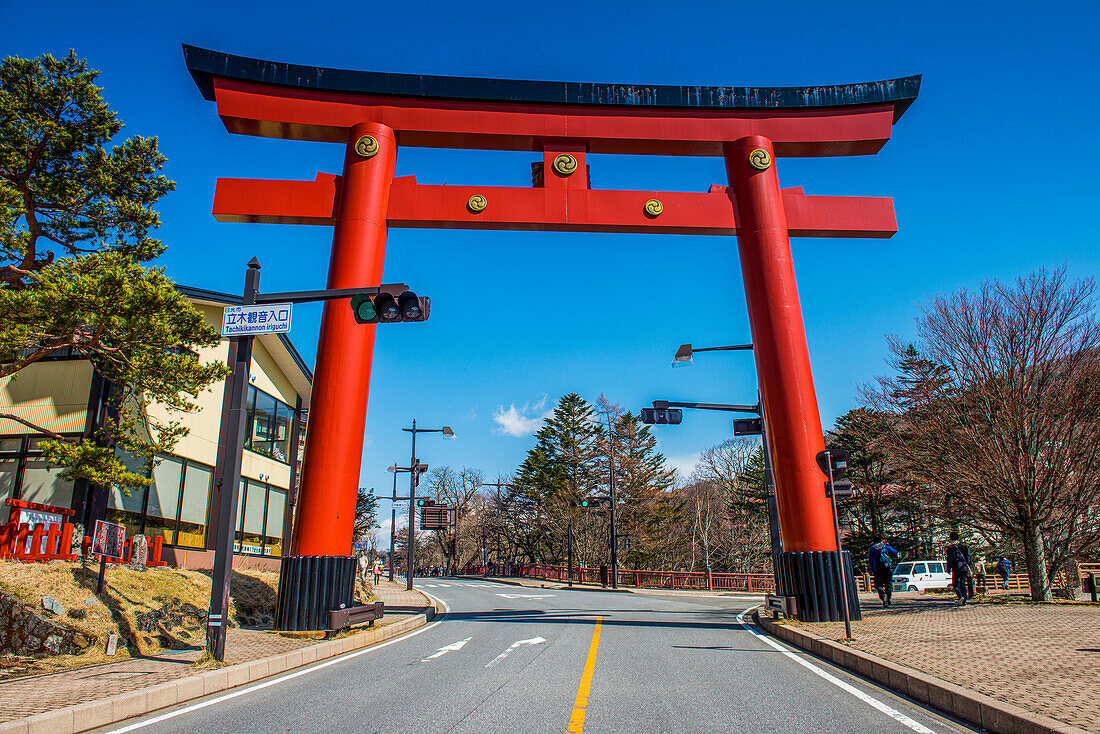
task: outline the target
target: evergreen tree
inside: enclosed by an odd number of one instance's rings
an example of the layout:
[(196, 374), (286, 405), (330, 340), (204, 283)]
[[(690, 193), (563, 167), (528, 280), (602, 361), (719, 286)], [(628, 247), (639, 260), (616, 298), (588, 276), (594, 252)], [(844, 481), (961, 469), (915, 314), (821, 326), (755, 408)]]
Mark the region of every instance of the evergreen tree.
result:
[[(157, 453), (167, 453), (186, 430), (174, 416), (194, 409), (196, 394), (227, 373), (224, 364), (201, 364), (195, 350), (218, 344), (218, 335), (161, 271), (141, 265), (163, 252), (163, 245), (149, 235), (160, 223), (153, 205), (175, 185), (159, 173), (165, 161), (154, 138), (133, 137), (110, 145), (122, 126), (93, 83), (97, 74), (71, 52), (61, 60), (47, 54), (37, 59), (6, 58), (0, 65), (0, 377), (17, 377), (20, 371), (61, 349), (88, 360), (110, 386), (108, 411), (93, 441), (70, 442), (17, 414), (0, 416), (58, 439), (41, 444), (47, 461), (67, 468), (61, 477), (127, 488), (148, 484), (149, 480), (125, 464), (146, 465)], [(152, 401), (167, 410), (167, 418), (144, 409)]]

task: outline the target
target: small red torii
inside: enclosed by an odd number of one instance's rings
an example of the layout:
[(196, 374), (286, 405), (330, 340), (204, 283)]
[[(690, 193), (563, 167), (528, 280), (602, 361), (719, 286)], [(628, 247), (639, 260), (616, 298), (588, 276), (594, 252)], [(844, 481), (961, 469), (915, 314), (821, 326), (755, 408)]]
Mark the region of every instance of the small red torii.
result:
[[(891, 237), (897, 230), (891, 198), (806, 196), (801, 188), (779, 189), (774, 157), (875, 154), (889, 140), (892, 127), (918, 95), (920, 76), (860, 84), (795, 88), (645, 86), (440, 77), (328, 69), (244, 58), (184, 45), (186, 64), (205, 98), (217, 103), (218, 113), (230, 133), (345, 144), (343, 175), (318, 174), (313, 181), (218, 179), (213, 211), (219, 221), (325, 225), (335, 227), (327, 287), (331, 289), (380, 285), (388, 227), (736, 235), (776, 489), (784, 553), (836, 550), (831, 510), (814, 457), (824, 445), (788, 237)], [(329, 301), (323, 310), (293, 553), (302, 556), (346, 556), (350, 551), (375, 328), (356, 324), (346, 301)], [(533, 151), (543, 157), (531, 188), (421, 185), (412, 177), (393, 178), (398, 146)], [(698, 193), (590, 189), (586, 175), (588, 154), (723, 156), (729, 184)]]

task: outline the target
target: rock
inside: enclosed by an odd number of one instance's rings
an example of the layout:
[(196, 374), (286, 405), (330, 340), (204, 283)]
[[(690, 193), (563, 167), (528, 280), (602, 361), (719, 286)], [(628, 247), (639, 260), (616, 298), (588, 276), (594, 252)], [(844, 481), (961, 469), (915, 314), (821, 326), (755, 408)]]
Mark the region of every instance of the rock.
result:
[(48, 637), (43, 641), (43, 645), (47, 651), (55, 655), (59, 654), (61, 650), (62, 636), (55, 634)]
[(86, 610), (79, 608), (75, 608), (67, 611), (67, 616), (73, 619), (81, 620), (86, 618), (87, 614)]
[(70, 554), (78, 557), (82, 555), (82, 541), (84, 537), (84, 526), (81, 524), (75, 524), (71, 540)]
[(119, 636), (115, 633), (111, 632), (106, 645), (105, 653), (109, 656), (113, 656), (116, 654), (119, 644)]
[(149, 548), (149, 542), (146, 536), (140, 534), (133, 536), (131, 542), (131, 559), (129, 563), (129, 569), (140, 571), (145, 571), (147, 567)]
[(94, 598), (89, 598), (85, 600), (85, 605), (88, 606), (93, 606), (97, 604), (98, 600)]
[(57, 615), (65, 615), (65, 608), (54, 598), (50, 596), (42, 597), (42, 606), (48, 611)]

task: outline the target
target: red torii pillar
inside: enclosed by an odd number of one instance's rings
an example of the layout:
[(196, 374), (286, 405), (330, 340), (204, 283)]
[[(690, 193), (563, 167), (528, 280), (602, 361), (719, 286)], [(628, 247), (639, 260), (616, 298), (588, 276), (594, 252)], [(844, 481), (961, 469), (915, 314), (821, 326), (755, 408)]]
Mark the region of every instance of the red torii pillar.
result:
[(836, 551), (831, 505), (823, 490), (823, 477), (815, 461), (816, 454), (825, 448), (794, 270), (787, 223), (777, 177), (771, 140), (755, 134), (726, 145), (725, 162), (729, 183), (734, 192), (739, 221), (738, 246), (754, 354), (779, 509), (780, 529), (784, 552)]
[[(348, 299), (325, 301), (321, 322), (302, 477), (303, 490), (298, 504), (292, 554), (296, 556), (347, 556), (350, 552), (363, 443), (376, 325), (356, 324)], [(398, 149), (393, 131), (381, 123), (362, 123), (352, 127), (346, 147), (338, 200), (327, 287), (331, 289), (381, 285), (387, 232), (386, 216)]]

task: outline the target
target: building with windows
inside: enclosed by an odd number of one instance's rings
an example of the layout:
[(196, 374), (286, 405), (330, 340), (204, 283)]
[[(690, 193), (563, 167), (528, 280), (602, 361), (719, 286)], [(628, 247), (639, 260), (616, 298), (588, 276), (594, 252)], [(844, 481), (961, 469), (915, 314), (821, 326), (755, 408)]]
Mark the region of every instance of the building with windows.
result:
[[(198, 396), (199, 411), (179, 417), (191, 432), (176, 443), (173, 455), (158, 457), (153, 466), (133, 466), (151, 479), (150, 487), (127, 495), (120, 491), (60, 479), (60, 469), (45, 462), (37, 445), (48, 437), (16, 421), (0, 417), (0, 510), (8, 498), (74, 510), (75, 520), (90, 528), (98, 518), (126, 525), (128, 533), (164, 537), (165, 560), (193, 569), (211, 566), (220, 492), (213, 482), (226, 382), (222, 381)], [(246, 438), (236, 522), (236, 549), (244, 565), (273, 568), (291, 536), (300, 453), (313, 375), (285, 334), (257, 336), (254, 342), (248, 398)], [(8, 413), (61, 435), (75, 439), (92, 436), (110, 387), (96, 375), (89, 362), (62, 350), (8, 378), (0, 378), (0, 413)], [(214, 328), (220, 328), (224, 306), (241, 303), (241, 297), (177, 285)], [(222, 339), (217, 347), (199, 352), (202, 360), (227, 360), (229, 339)], [(153, 414), (162, 409), (154, 403), (147, 408)], [(6, 511), (0, 513), (0, 521), (7, 521)]]

